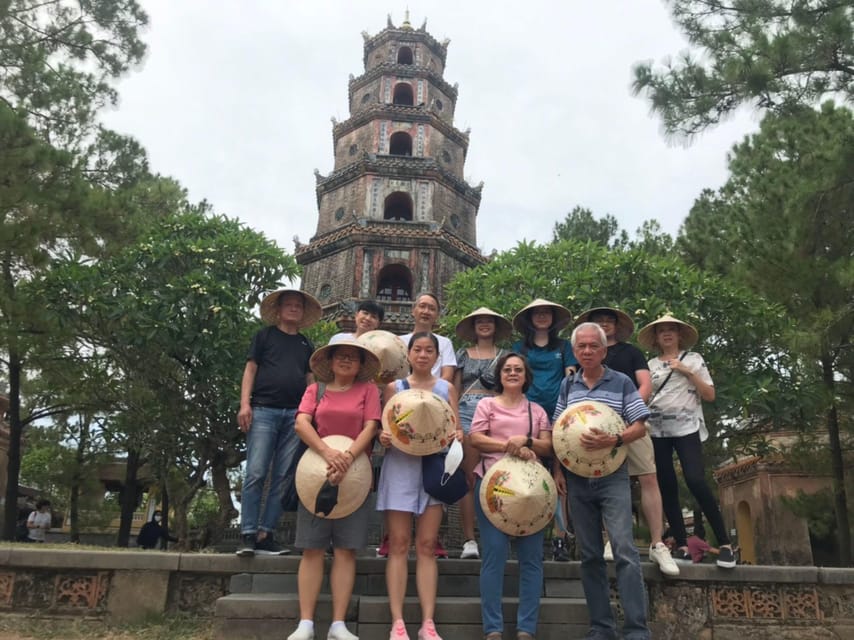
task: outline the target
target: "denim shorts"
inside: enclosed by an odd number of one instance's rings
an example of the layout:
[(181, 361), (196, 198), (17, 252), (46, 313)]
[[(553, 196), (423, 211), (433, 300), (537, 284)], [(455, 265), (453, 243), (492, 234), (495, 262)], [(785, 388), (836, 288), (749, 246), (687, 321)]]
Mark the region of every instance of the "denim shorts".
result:
[(486, 395), (464, 394), (460, 399), (458, 404), (459, 410), (460, 423), (465, 435), (469, 435), (472, 422), (477, 404)]

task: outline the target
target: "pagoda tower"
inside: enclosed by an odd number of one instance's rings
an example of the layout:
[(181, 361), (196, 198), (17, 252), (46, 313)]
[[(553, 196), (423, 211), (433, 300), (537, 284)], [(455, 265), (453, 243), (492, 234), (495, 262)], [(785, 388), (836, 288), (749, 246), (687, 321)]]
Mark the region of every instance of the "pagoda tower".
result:
[(476, 245), (476, 218), (481, 198), (482, 184), (472, 188), (463, 177), (470, 132), (457, 130), (453, 122), (458, 87), (449, 85), (443, 77), (449, 41), (438, 42), (426, 30), (426, 23), (416, 30), (409, 23), (408, 16), (400, 28), (393, 25), (389, 16), (387, 27), (374, 37), (364, 32), (364, 74), (349, 79), (349, 118), (342, 122), (333, 121), (334, 170), (326, 176), (315, 170), (318, 217), (317, 231), (308, 244), (297, 243), (295, 257), (303, 269), (302, 288), (320, 299), (325, 317), (337, 320), (342, 327), (351, 328), (355, 300), (374, 298), (386, 307), (385, 329), (402, 332), (411, 328), (411, 300), (421, 291), (432, 291), (442, 298), (444, 286), (458, 272), (486, 262)]

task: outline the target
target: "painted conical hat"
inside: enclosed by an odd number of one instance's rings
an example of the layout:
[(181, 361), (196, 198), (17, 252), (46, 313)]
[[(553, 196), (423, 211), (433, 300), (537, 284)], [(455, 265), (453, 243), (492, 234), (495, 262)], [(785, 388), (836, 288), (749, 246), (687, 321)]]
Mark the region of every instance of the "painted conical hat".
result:
[(551, 475), (539, 461), (526, 461), (514, 456), (506, 455), (491, 466), (484, 476), (480, 487), (479, 500), (484, 513), (493, 525), (504, 533), (514, 536), (526, 536), (542, 530), (551, 520), (554, 515), (557, 501), (557, 489)]
[(625, 422), (615, 411), (602, 402), (591, 400), (585, 400), (570, 405), (563, 411), (554, 424), (552, 439), (555, 452), (562, 465), (574, 474), (585, 477), (600, 477), (609, 475), (621, 466), (626, 456), (626, 447), (597, 449), (589, 450), (582, 447), (580, 440), (582, 434), (592, 426), (612, 435), (622, 434), (626, 427)]
[(407, 357), (407, 347), (399, 337), (387, 331), (381, 330), (374, 330), (365, 333), (358, 337), (357, 341), (369, 349), (380, 359), (381, 368), (375, 379), (376, 382), (387, 383), (407, 376), (409, 372), (409, 363)]
[(484, 476), (480, 486), (480, 505), (489, 520), (498, 529), (511, 536), (526, 536), (539, 531), (551, 521), (557, 504), (557, 489), (551, 475), (541, 463), (535, 460), (523, 460), (514, 456), (504, 456), (489, 468)]
[[(295, 484), (300, 501), (309, 512), (319, 517), (334, 519), (346, 517), (354, 512), (363, 504), (369, 493), (372, 482), (372, 472), (370, 459), (363, 453), (356, 457), (338, 487), (338, 500), (331, 512), (327, 514), (315, 512), (318, 494), (327, 480), (327, 463), (320, 454), (309, 448), (301, 458), (297, 466)], [(331, 447), (340, 451), (346, 451), (354, 442), (351, 438), (341, 435), (331, 435), (323, 438), (324, 442)]]
[(383, 429), (391, 433), (392, 445), (403, 452), (413, 455), (422, 456), (437, 453), (450, 444), (456, 429), (456, 418), (453, 410), (445, 400), (430, 391), (414, 389), (407, 389), (392, 396), (386, 404), (382, 416)]

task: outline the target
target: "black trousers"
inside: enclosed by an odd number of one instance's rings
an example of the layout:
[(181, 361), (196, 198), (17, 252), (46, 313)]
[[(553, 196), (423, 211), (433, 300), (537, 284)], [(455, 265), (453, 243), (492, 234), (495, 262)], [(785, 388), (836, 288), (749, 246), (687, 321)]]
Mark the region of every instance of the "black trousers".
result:
[(674, 450), (680, 461), (687, 486), (697, 501), (712, 529), (719, 545), (729, 545), (730, 541), (718, 504), (706, 481), (699, 431), (689, 435), (678, 437), (653, 437), (657, 478), (662, 498), (664, 512), (678, 547), (686, 546), (687, 536), (679, 496), (678, 484), (673, 459)]

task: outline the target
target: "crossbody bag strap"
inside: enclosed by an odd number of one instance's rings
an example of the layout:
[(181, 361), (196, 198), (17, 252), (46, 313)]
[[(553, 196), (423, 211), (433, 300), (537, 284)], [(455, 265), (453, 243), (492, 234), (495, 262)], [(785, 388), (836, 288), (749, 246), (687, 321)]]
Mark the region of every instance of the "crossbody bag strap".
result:
[[(646, 404), (650, 404), (655, 397), (664, 387), (670, 379), (673, 373), (672, 368), (665, 379), (655, 392), (650, 396), (650, 401)], [(688, 353), (688, 351), (684, 351), (677, 360), (682, 361)]]
[[(479, 382), (480, 378), (484, 373), (484, 370), (480, 370), (478, 375), (474, 381), (464, 390), (460, 396), (460, 398), (465, 395)], [(495, 356), (486, 368), (486, 372), (493, 367), (503, 352), (503, 349), (498, 349)]]
[(532, 415), (531, 402), (528, 400), (527, 407), (529, 421), (528, 438), (532, 438), (532, 432), (533, 426)]
[(314, 415), (312, 415), (311, 423), (316, 432), (318, 429), (316, 418), (317, 410), (321, 401), (325, 394), (326, 388), (326, 383), (322, 382), (317, 382), (316, 399), (316, 403)]

